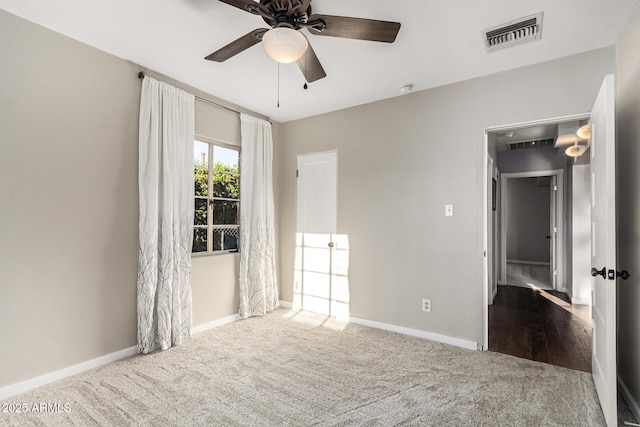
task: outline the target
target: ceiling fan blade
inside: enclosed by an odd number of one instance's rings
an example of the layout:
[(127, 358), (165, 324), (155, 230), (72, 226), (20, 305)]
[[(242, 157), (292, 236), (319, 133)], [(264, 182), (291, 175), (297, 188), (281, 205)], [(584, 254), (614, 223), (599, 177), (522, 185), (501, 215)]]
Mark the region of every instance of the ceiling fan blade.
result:
[(311, 45), (312, 44), (307, 43), (307, 48), (303, 57), (298, 60), (297, 64), (300, 70), (303, 74), (307, 82), (311, 83), (322, 78), (326, 77), (326, 73), (315, 53)]
[(272, 13), (265, 6), (258, 2), (251, 0), (218, 0), (220, 1), (243, 10), (249, 12), (253, 14), (259, 15), (258, 9), (259, 9), (266, 13), (270, 15)]
[(311, 2), (311, 0), (300, 0), (298, 4), (293, 10), (297, 13), (303, 13), (307, 11)]
[[(400, 28), (401, 24), (397, 22), (383, 21), (348, 17), (314, 14), (308, 19), (309, 30), (312, 34), (336, 37), (366, 40), (391, 43), (394, 42)], [(316, 21), (323, 22), (326, 26), (324, 30), (319, 31), (315, 25)]]
[(256, 29), (252, 31), (234, 41), (206, 57), (204, 59), (219, 62), (223, 62), (230, 58), (247, 49), (260, 42), (263, 35), (269, 30), (265, 29)]

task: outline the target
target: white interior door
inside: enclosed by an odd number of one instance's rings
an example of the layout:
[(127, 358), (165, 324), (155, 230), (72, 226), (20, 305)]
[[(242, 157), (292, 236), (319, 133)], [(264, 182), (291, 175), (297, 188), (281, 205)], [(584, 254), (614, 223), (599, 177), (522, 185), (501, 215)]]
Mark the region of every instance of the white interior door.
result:
[(294, 307), (326, 315), (333, 315), (335, 304), (335, 291), (332, 287), (335, 259), (334, 252), (337, 223), (337, 152), (331, 152), (298, 155), (297, 166), (297, 234), (294, 288)]
[(592, 109), (590, 122), (591, 128), (591, 242), (592, 292), (593, 341), (592, 364), (592, 375), (608, 427), (617, 426), (616, 361), (616, 227), (615, 172), (615, 131), (614, 76), (609, 74), (605, 78)]

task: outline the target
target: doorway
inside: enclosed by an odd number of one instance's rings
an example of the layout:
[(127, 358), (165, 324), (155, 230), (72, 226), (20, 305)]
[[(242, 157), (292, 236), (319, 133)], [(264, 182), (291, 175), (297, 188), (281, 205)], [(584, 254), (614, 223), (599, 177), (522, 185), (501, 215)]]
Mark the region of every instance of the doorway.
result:
[(341, 319), (349, 319), (349, 285), (348, 280), (349, 246), (348, 237), (337, 233), (337, 151), (324, 152), (299, 155), (297, 159), (297, 221), (296, 248), (294, 268), (294, 308), (332, 316)]
[[(584, 371), (591, 372), (591, 329), (590, 306), (572, 304), (571, 250), (572, 238), (571, 222), (572, 172), (575, 160), (565, 154), (565, 148), (557, 145), (565, 126), (575, 126), (573, 133), (588, 119), (588, 115), (524, 124), (487, 131), (487, 158), (493, 158), (498, 171), (497, 190), (487, 195), (487, 203), (496, 205), (496, 219), (488, 215), (486, 240), (489, 251), (486, 258), (488, 278), (492, 277), (490, 258), (497, 260), (499, 266), (492, 281), (487, 280), (487, 288), (495, 291), (488, 293), (487, 310), (486, 349)], [(491, 242), (495, 242), (495, 248), (491, 249)], [(493, 163), (488, 160), (487, 168)], [(487, 213), (492, 214), (488, 205)]]
[(566, 291), (564, 277), (564, 219), (564, 170), (556, 170), (513, 173), (505, 173), (501, 175), (501, 207), (500, 212), (501, 224), (500, 275), (502, 284), (514, 286), (529, 287), (534, 286), (540, 289)]
[[(558, 127), (572, 119), (586, 121), (575, 133), (567, 135), (574, 142), (564, 147), (566, 155), (577, 158), (588, 151), (590, 155), (584, 156), (590, 163), (590, 221), (591, 231), (589, 239), (591, 260), (591, 304), (593, 315), (589, 330), (594, 330), (590, 340), (592, 349), (591, 356), (592, 376), (601, 406), (608, 425), (613, 426), (618, 424), (616, 384), (617, 377), (616, 364), (617, 343), (616, 328), (617, 308), (616, 303), (618, 278), (628, 277), (628, 273), (617, 270), (616, 191), (615, 171), (616, 167), (615, 144), (616, 127), (615, 102), (615, 76), (612, 74), (605, 76), (590, 113), (557, 119), (534, 122), (536, 124), (559, 123)], [(484, 272), (483, 288), (485, 297), (485, 348), (488, 347), (490, 318), (487, 291), (489, 285), (488, 280), (487, 255), (485, 251), (483, 268)], [(485, 130), (485, 169), (490, 149), (489, 142), (489, 133), (504, 129), (514, 128), (518, 126), (503, 126)], [(483, 213), (483, 226), (484, 248), (486, 252), (488, 239), (487, 230), (488, 217)], [(487, 207), (487, 189), (484, 188), (484, 207)], [(518, 127), (525, 127), (533, 124), (529, 123)], [(556, 144), (560, 145), (558, 137)]]

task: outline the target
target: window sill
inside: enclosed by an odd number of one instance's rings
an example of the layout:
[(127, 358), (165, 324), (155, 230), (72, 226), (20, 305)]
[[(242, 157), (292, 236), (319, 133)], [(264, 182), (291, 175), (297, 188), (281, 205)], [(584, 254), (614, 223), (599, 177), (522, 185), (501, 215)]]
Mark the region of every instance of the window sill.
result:
[(237, 250), (225, 250), (227, 251), (205, 252), (201, 252), (191, 253), (191, 257), (194, 258), (198, 258), (215, 257), (224, 255), (237, 254), (241, 253)]

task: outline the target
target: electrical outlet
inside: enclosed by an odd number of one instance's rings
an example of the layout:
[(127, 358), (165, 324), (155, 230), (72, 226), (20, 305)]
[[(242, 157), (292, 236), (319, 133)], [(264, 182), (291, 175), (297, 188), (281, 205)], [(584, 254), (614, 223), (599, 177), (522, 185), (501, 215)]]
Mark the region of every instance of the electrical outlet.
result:
[(429, 299), (423, 299), (422, 302), (422, 311), (425, 312), (431, 312), (431, 300)]

